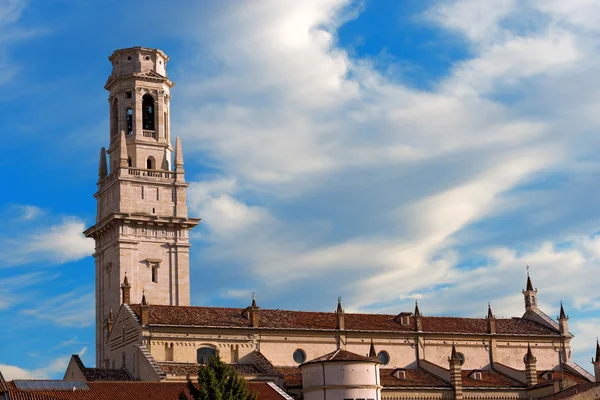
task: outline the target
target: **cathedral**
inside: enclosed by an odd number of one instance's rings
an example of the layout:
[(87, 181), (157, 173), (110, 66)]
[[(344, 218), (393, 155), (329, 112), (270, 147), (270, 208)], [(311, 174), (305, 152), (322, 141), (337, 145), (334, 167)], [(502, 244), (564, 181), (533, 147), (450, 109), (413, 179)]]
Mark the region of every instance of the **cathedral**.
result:
[[(332, 312), (319, 312), (263, 309), (253, 297), (246, 308), (203, 307), (190, 305), (189, 233), (201, 220), (188, 216), (183, 148), (179, 138), (173, 140), (169, 123), (172, 82), (167, 75), (168, 56), (162, 50), (136, 47), (118, 50), (111, 55), (112, 72), (104, 86), (109, 94), (110, 131), (108, 149), (101, 148), (96, 195), (97, 215), (95, 224), (83, 233), (95, 241), (96, 301), (96, 367), (87, 368), (77, 356), (73, 356), (63, 379), (88, 384), (91, 388), (107, 382), (153, 385), (160, 388), (180, 385), (211, 357), (217, 354), (254, 385), (266, 385), (281, 397), (259, 397), (314, 400), (477, 399), (598, 398), (600, 392), (600, 346), (593, 361), (595, 377), (571, 360), (570, 321), (561, 304), (556, 321), (538, 308), (538, 291), (528, 273), (522, 293), (524, 304), (522, 317), (496, 318), (490, 305), (482, 305), (482, 318), (430, 316), (416, 304), (414, 308), (394, 315), (346, 313), (341, 300), (332, 300)], [(0, 382), (0, 394), (3, 386), (16, 397), (15, 383)]]

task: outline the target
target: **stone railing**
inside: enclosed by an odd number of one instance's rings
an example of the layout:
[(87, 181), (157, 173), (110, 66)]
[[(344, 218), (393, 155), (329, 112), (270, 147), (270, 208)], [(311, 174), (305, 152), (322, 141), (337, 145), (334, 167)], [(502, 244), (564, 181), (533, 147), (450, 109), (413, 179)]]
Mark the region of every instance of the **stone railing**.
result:
[(176, 173), (172, 171), (156, 170), (140, 169), (134, 168), (127, 168), (127, 174), (133, 176), (143, 177), (162, 178), (172, 179), (176, 178)]
[(143, 137), (148, 138), (158, 139), (157, 138), (157, 136), (156, 131), (144, 130), (141, 132), (143, 133)]

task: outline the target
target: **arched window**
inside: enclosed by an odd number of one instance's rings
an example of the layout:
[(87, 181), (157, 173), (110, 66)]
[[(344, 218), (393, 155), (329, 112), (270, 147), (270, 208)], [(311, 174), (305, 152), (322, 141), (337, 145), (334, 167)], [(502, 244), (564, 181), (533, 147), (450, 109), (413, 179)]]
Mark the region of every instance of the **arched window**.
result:
[(146, 161), (146, 168), (149, 169), (155, 169), (155, 159), (151, 156), (149, 156)]
[(143, 129), (153, 131), (155, 130), (155, 121), (154, 102), (154, 98), (147, 94), (142, 97), (142, 111)]
[(128, 167), (132, 167), (132, 161), (131, 157), (128, 157)]
[(198, 349), (197, 350), (197, 360), (198, 364), (204, 364), (208, 363), (209, 359), (216, 356), (216, 353), (215, 349), (208, 347), (203, 347)]
[(173, 361), (174, 358), (173, 343), (165, 343), (165, 361)]
[(111, 111), (111, 121), (112, 135), (113, 137), (118, 135), (118, 102), (117, 98), (115, 98), (112, 104)]
[(128, 135), (132, 134), (133, 130), (133, 113), (131, 108), (127, 108), (126, 112), (127, 122), (127, 131)]

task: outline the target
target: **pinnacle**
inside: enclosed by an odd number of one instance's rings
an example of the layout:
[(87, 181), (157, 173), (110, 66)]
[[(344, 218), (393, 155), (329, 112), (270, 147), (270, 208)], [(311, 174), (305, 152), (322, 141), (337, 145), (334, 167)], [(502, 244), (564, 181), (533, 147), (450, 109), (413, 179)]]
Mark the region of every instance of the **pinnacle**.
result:
[(339, 296), (338, 299), (338, 301), (336, 313), (343, 313), (343, 311), (341, 303), (341, 296)]
[(415, 303), (415, 308), (414, 315), (417, 316), (421, 316), (421, 314), (418, 306), (418, 302), (416, 300)]
[(562, 319), (568, 319), (564, 310), (563, 305), (561, 300), (560, 312), (559, 319), (559, 320)]
[(369, 353), (369, 357), (377, 357), (377, 354), (374, 346), (373, 339), (371, 339), (371, 341)]

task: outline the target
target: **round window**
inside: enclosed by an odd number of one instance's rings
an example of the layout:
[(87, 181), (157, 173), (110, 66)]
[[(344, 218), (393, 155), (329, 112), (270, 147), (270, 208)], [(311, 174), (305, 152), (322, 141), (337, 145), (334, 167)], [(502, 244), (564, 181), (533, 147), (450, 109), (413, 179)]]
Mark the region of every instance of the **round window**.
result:
[(127, 60), (131, 60), (131, 56), (129, 56), (128, 55)]
[(296, 363), (301, 364), (305, 362), (306, 360), (306, 356), (305, 352), (301, 349), (297, 349), (293, 354), (293, 358)]
[(389, 364), (390, 360), (390, 356), (389, 355), (386, 351), (382, 351), (378, 353), (378, 357), (380, 361), (383, 365), (385, 365)]
[(457, 352), (457, 356), (460, 361), (460, 365), (462, 366), (463, 365), (465, 361), (465, 357), (464, 354), (459, 352), (458, 354)]
[(145, 56), (145, 60), (150, 60), (150, 56)]

